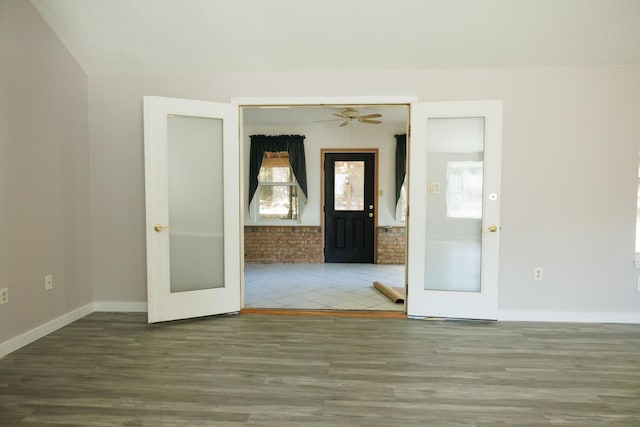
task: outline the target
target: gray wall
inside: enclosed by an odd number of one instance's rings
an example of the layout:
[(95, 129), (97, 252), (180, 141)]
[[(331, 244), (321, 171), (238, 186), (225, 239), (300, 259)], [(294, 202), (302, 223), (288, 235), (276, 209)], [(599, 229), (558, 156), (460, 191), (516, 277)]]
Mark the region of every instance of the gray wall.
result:
[[(0, 306), (0, 343), (92, 302), (90, 238), (88, 96), (86, 75), (61, 44), (28, 1), (5, 0), (0, 3), (0, 126), (0, 288), (9, 288), (10, 303)], [(54, 274), (54, 289), (47, 291), (43, 288), (45, 274)]]
[[(92, 244), (95, 300), (139, 302), (146, 301), (143, 154), (142, 95), (155, 95), (228, 102), (231, 97), (401, 95), (417, 95), (421, 101), (504, 99), (502, 222), (499, 293), (499, 311), (611, 312), (640, 313), (640, 294), (636, 290), (636, 272), (633, 268), (638, 154), (637, 120), (640, 115), (640, 67), (575, 68), (527, 68), (511, 69), (273, 73), (250, 73), (124, 76), (90, 76), (89, 81), (91, 153)], [(544, 267), (544, 281), (533, 281), (533, 268)]]

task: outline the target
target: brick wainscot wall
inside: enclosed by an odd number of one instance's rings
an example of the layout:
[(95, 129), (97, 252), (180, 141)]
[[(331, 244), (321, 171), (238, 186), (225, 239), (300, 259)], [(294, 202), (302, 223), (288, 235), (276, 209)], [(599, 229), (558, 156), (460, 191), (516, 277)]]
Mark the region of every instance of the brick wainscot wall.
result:
[[(323, 239), (321, 226), (244, 226), (245, 262), (266, 263), (323, 263)], [(377, 235), (377, 244), (376, 263), (381, 264), (404, 264), (406, 249), (406, 227), (378, 227), (376, 231)]]
[(406, 227), (377, 227), (377, 264), (405, 264), (406, 246)]
[(245, 262), (270, 263), (323, 263), (323, 244), (321, 227), (317, 226), (244, 226)]

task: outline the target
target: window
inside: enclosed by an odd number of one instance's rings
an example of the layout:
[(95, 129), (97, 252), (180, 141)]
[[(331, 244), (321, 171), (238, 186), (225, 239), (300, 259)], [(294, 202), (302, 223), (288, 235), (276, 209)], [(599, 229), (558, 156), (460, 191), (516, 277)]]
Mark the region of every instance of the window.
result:
[(406, 172), (407, 150), (407, 141), (406, 134), (395, 135), (396, 141), (395, 164), (395, 175), (396, 197), (396, 221), (405, 222), (406, 220), (407, 206), (407, 179)]
[(275, 225), (294, 221), (298, 223), (301, 219), (301, 209), (307, 198), (306, 168), (303, 135), (251, 135), (249, 163), (249, 208), (251, 216), (253, 222), (270, 222)]
[(264, 220), (275, 219), (298, 220), (299, 216), (299, 209), (298, 184), (296, 180), (290, 164), (287, 152), (265, 152), (258, 176), (258, 218)]
[(396, 206), (396, 220), (402, 222), (406, 221), (407, 205), (407, 190), (406, 185), (407, 181), (406, 174), (403, 181), (403, 182), (400, 188), (400, 192)]
[(483, 167), (483, 161), (466, 161), (462, 162), (447, 162), (447, 189), (446, 194), (447, 216), (453, 218), (473, 218), (478, 219), (482, 218)]

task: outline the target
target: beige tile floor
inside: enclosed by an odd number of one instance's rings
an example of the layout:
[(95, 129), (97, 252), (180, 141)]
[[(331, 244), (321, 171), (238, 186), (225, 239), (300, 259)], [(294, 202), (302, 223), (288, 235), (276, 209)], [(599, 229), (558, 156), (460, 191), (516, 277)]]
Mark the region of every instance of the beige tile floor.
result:
[(245, 263), (245, 286), (244, 295), (246, 308), (318, 309), (325, 310), (380, 310), (405, 311), (405, 305), (393, 303), (371, 285), (376, 280), (391, 286), (398, 287), (404, 284), (404, 265), (360, 264), (263, 264)]

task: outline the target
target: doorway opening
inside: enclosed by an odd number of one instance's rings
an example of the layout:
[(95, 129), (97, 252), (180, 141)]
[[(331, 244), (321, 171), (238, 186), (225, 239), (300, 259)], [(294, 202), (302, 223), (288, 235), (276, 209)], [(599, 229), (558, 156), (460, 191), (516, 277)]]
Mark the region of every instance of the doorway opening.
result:
[[(372, 286), (375, 281), (404, 289), (406, 281), (406, 226), (403, 218), (397, 217), (398, 201), (396, 194), (396, 136), (408, 133), (409, 105), (360, 104), (356, 105), (264, 106), (241, 106), (243, 173), (245, 182), (244, 237), (244, 307), (269, 309), (406, 311), (403, 303), (397, 304)], [(273, 154), (268, 149), (263, 155), (257, 184), (251, 184), (252, 142), (259, 137), (294, 136), (303, 138), (304, 144), (306, 175), (302, 180), (291, 164), (287, 165), (283, 154)], [(274, 179), (276, 162), (282, 174)], [(257, 187), (251, 198), (252, 185)], [(299, 184), (304, 181), (306, 188)]]

